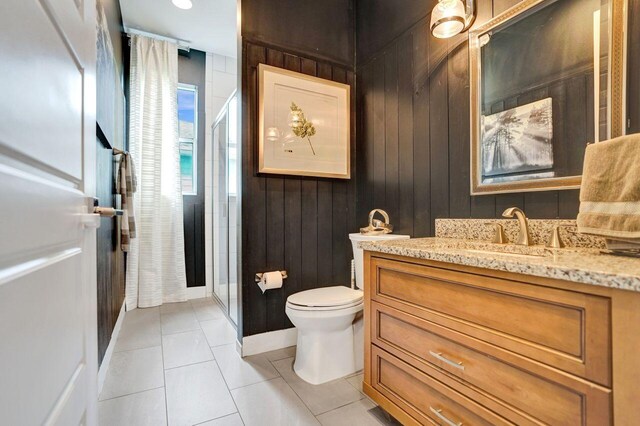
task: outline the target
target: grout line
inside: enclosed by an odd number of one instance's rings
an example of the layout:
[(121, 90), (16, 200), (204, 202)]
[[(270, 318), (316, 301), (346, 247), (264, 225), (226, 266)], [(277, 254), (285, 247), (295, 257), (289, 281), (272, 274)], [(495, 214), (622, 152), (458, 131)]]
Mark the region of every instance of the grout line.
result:
[(244, 425), (244, 420), (243, 420), (235, 400), (233, 396), (232, 392), (224, 375), (217, 360), (214, 360), (215, 363), (218, 369), (229, 394), (233, 402), (236, 409), (236, 413), (240, 416), (242, 422)]
[[(280, 372), (277, 368), (276, 369), (285, 383), (293, 392), (299, 399), (308, 410), (315, 419), (316, 416), (308, 405), (304, 400), (295, 390)], [(293, 360), (291, 364), (291, 369), (294, 375), (295, 375), (295, 371), (293, 371), (293, 362), (295, 361), (295, 357), (292, 357), (294, 358), (290, 358)], [(284, 358), (287, 359), (289, 358)]]
[(167, 423), (168, 425), (169, 423), (168, 402), (166, 377), (165, 362), (163, 346), (163, 338), (162, 329), (160, 334), (161, 346), (160, 344), (161, 350), (162, 361), (163, 373), (164, 390), (165, 398), (165, 419)]
[(285, 379), (280, 375), (277, 376), (269, 379), (267, 379), (257, 382), (248, 384), (231, 389), (229, 387), (229, 391), (231, 392), (234, 391), (248, 387), (260, 384), (269, 382), (277, 379), (280, 378)]
[[(237, 413), (233, 413), (210, 419), (204, 421), (196, 424), (192, 426), (197, 426), (202, 425), (208, 422), (215, 420), (220, 420), (225, 418), (230, 417), (236, 414), (241, 417), (239, 413), (240, 412), (235, 412)], [(242, 417), (241, 420), (244, 426), (244, 421), (242, 421)]]
[(215, 360), (215, 356), (211, 355), (214, 357), (212, 359), (201, 361), (194, 362), (178, 366), (168, 368), (164, 368), (163, 372), (164, 371), (171, 371), (180, 368), (192, 366), (205, 363), (210, 362)]
[(361, 398), (357, 400), (349, 402), (339, 406), (320, 413), (314, 416), (316, 416), (317, 417), (330, 412), (334, 411), (352, 404), (360, 402), (364, 397), (365, 396), (361, 394)]
[(137, 348), (123, 350), (115, 352), (112, 353), (114, 354), (118, 353), (117, 354), (130, 352), (140, 350), (150, 349), (153, 348), (160, 347), (163, 345), (159, 344), (161, 345), (156, 345), (148, 346)]
[(162, 386), (156, 387), (148, 389), (138, 391), (125, 394), (104, 399), (100, 399), (99, 398), (98, 403), (108, 401), (133, 395), (163, 388), (165, 387), (164, 385)]

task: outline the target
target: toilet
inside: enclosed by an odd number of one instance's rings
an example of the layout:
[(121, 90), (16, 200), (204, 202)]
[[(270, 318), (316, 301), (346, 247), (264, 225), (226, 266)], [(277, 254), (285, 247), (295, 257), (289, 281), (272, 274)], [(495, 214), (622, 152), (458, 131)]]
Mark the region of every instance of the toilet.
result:
[(359, 248), (359, 242), (401, 239), (408, 239), (407, 235), (384, 234), (380, 235), (368, 235), (356, 233), (349, 235), (353, 247), (356, 281), (356, 289), (343, 286), (331, 286), (303, 291), (290, 295), (287, 299), (285, 311), (292, 323), (296, 326), (298, 334), (294, 370), (299, 377), (311, 384), (320, 384), (352, 374), (363, 368), (363, 348), (364, 344), (362, 332), (363, 288), (363, 250)]

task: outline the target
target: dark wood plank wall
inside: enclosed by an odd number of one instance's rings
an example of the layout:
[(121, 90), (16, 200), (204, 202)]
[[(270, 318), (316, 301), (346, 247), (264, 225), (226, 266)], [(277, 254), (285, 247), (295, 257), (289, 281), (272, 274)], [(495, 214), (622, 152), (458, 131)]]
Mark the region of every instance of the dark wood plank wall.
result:
[(263, 45), (282, 49), (288, 52), (340, 64), (352, 69), (354, 61), (354, 40), (355, 36), (354, 17), (354, 0), (245, 0), (241, 2), (242, 36), (246, 41), (254, 41)]
[[(99, 362), (101, 362), (108, 346), (124, 300), (125, 275), (124, 254), (120, 247), (119, 227), (116, 218), (101, 218), (101, 224), (97, 231), (97, 294), (98, 348)], [(115, 192), (115, 177), (117, 170), (117, 159), (113, 156), (111, 147), (102, 134), (97, 137), (96, 176), (96, 196), (103, 207), (116, 207)]]
[[(242, 227), (243, 280), (242, 287), (242, 336), (293, 327), (285, 313), (285, 302), (289, 295), (302, 290), (339, 284), (349, 285), (351, 250), (348, 233), (357, 229), (355, 222), (355, 178), (350, 181), (257, 174), (257, 140), (258, 106), (257, 65), (263, 63), (347, 84), (354, 86), (354, 74), (348, 68), (294, 54), (255, 42), (244, 42), (243, 47), (243, 79), (242, 102), (243, 124), (242, 163)], [(288, 270), (288, 277), (282, 289), (268, 291), (263, 295), (253, 280), (255, 273), (283, 269)], [(355, 177), (355, 97), (352, 96), (352, 127), (352, 172)]]
[(205, 285), (204, 231), (204, 196), (205, 132), (211, 130), (206, 128), (205, 112), (206, 100), (205, 86), (206, 78), (206, 52), (191, 49), (188, 53), (181, 50), (178, 63), (179, 82), (198, 86), (197, 147), (196, 159), (197, 163), (197, 195), (183, 195), (183, 202), (184, 241), (187, 283), (187, 287), (199, 287)]
[[(367, 33), (358, 32), (358, 53), (357, 73), (358, 87), (357, 113), (360, 149), (357, 160), (359, 165), (357, 217), (363, 217), (373, 207), (387, 209), (398, 233), (406, 233), (417, 237), (434, 235), (434, 223), (436, 218), (487, 218), (500, 217), (503, 210), (511, 206), (522, 207), (531, 218), (575, 218), (579, 207), (578, 190), (479, 196), (471, 197), (469, 187), (469, 107), (469, 78), (467, 33), (445, 40), (435, 39), (429, 32), (429, 15), (415, 18), (415, 23), (402, 34), (389, 33), (387, 44), (382, 46), (381, 29), (375, 37), (380, 45), (371, 45)], [(479, 0), (477, 24), (484, 22), (515, 4), (517, 0)], [(385, 8), (365, 7), (357, 10), (358, 22), (368, 21), (361, 13), (378, 13)], [(586, 90), (583, 85), (571, 83), (555, 90)], [(561, 129), (563, 136), (576, 129)], [(389, 17), (390, 21), (409, 20)], [(402, 13), (402, 8), (396, 8), (393, 13)], [(522, 103), (531, 102), (523, 98)]]
[[(100, 227), (97, 231), (96, 251), (97, 255), (97, 311), (98, 351), (99, 363), (101, 363), (110, 341), (121, 308), (124, 301), (125, 273), (124, 254), (121, 250), (116, 218), (102, 218)], [(115, 182), (116, 162), (111, 151), (112, 143), (99, 128), (96, 137), (96, 194), (101, 206), (107, 206), (116, 207), (115, 200)], [(121, 35), (121, 18), (118, 0), (100, 0), (100, 4), (104, 9), (113, 47), (119, 75), (123, 77), (127, 63), (124, 57), (127, 47)], [(96, 100), (101, 103), (101, 98)]]

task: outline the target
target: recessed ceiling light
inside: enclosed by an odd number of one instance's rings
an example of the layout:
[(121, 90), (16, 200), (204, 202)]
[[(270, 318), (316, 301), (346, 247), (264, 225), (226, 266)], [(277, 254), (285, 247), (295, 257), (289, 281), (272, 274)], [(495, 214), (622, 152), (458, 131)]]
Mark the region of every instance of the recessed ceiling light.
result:
[(184, 10), (191, 9), (193, 5), (191, 0), (172, 0), (172, 3), (177, 7)]

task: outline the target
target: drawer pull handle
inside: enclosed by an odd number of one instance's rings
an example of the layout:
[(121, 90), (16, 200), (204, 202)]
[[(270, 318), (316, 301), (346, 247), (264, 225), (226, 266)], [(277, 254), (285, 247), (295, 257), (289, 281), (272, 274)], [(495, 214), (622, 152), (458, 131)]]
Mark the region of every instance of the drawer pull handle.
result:
[(436, 409), (430, 406), (429, 408), (432, 413), (436, 416), (442, 421), (449, 426), (461, 426), (464, 424), (461, 422), (455, 422), (451, 420), (444, 415), (442, 413), (442, 409)]
[(429, 354), (436, 358), (437, 359), (450, 365), (456, 368), (464, 371), (465, 367), (462, 362), (457, 362), (450, 360), (445, 357), (440, 353), (439, 352), (429, 351)]

